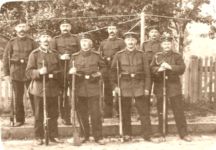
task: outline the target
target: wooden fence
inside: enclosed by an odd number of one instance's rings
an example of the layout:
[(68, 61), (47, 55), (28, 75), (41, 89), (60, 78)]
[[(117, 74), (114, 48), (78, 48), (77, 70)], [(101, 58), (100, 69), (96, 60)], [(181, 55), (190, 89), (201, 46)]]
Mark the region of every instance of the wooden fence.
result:
[(216, 101), (216, 57), (214, 56), (203, 57), (191, 56), (184, 75), (183, 78), (183, 92), (185, 97), (190, 103), (194, 103), (200, 101), (212, 102)]

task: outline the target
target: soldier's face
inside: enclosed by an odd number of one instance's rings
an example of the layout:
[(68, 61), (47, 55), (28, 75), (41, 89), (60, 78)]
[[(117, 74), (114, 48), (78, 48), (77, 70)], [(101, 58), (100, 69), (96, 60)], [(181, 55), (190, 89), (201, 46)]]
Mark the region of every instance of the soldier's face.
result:
[(48, 47), (51, 40), (51, 36), (49, 35), (41, 35), (39, 38), (39, 42), (40, 46), (44, 47)]
[(24, 36), (26, 32), (28, 29), (28, 27), (26, 23), (22, 23), (17, 25), (16, 24), (15, 30), (19, 36)]
[(158, 30), (154, 29), (153, 29), (149, 31), (149, 38), (152, 39), (157, 39), (159, 37), (159, 33)]
[(163, 51), (170, 51), (172, 48), (172, 42), (170, 41), (165, 41), (161, 43), (161, 48), (162, 46)]
[(128, 49), (132, 49), (136, 47), (137, 41), (137, 39), (133, 37), (129, 37), (125, 39), (126, 46)]
[(111, 36), (115, 36), (117, 33), (117, 27), (115, 26), (108, 26), (107, 30), (109, 35)]
[(81, 39), (80, 41), (80, 45), (82, 50), (87, 51), (92, 47), (92, 43), (93, 44), (91, 39)]
[(64, 23), (66, 24), (61, 24), (60, 27), (61, 33), (65, 34), (70, 32), (71, 30), (71, 26), (72, 25), (68, 24)]

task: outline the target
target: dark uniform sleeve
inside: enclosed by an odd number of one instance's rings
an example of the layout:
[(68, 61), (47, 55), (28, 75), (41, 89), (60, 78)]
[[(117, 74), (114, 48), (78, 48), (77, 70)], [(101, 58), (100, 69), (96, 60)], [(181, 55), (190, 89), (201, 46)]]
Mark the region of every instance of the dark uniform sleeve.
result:
[(13, 50), (12, 49), (12, 45), (10, 41), (9, 41), (6, 46), (4, 51), (3, 58), (3, 68), (4, 76), (8, 76), (10, 73), (10, 65), (9, 67), (10, 63), (9, 60), (10, 62), (10, 55), (11, 55)]
[(37, 59), (35, 55), (35, 53), (31, 53), (29, 56), (29, 59), (27, 65), (26, 71), (26, 75), (28, 79), (33, 79), (31, 80), (39, 79), (40, 77), (40, 76), (37, 66), (37, 62), (36, 64), (37, 60), (36, 62)]
[(121, 40), (120, 46), (120, 50), (124, 49), (126, 46), (125, 42), (123, 41), (125, 40)]
[(106, 72), (107, 74), (107, 67), (104, 60), (103, 60), (101, 56), (99, 56), (99, 65), (100, 73), (101, 71), (103, 78), (105, 75)]
[(117, 64), (118, 58), (118, 54), (117, 52), (114, 56), (111, 66), (111, 84), (113, 88), (114, 89), (117, 85)]
[(153, 75), (158, 75), (159, 74), (158, 69), (161, 67), (157, 65), (159, 64), (156, 64), (156, 54), (153, 58), (152, 63), (151, 61), (150, 67), (151, 73), (155, 74)]
[(179, 54), (177, 55), (175, 55), (175, 65), (172, 65), (171, 63), (172, 70), (167, 71), (170, 73), (168, 74), (182, 75), (184, 72), (186, 67), (183, 59), (181, 55)]
[(33, 41), (33, 50), (34, 50), (39, 47), (39, 46), (37, 42)]
[(145, 51), (145, 42), (143, 42), (141, 46), (141, 49), (144, 53)]
[(151, 81), (150, 68), (149, 63), (147, 57), (144, 53), (143, 56), (143, 65), (144, 69), (143, 67), (144, 73), (145, 80), (144, 78), (145, 82), (145, 89), (148, 90), (150, 89), (151, 83)]
[(50, 49), (55, 50), (57, 50), (56, 40), (57, 39), (53, 38), (50, 43)]

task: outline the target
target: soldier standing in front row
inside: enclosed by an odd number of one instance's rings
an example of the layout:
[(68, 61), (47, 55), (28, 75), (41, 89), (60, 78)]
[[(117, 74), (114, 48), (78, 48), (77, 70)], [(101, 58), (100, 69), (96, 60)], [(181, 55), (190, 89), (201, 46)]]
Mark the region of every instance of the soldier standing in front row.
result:
[(50, 49), (49, 45), (51, 38), (50, 34), (49, 32), (45, 30), (46, 31), (42, 31), (40, 35), (39, 40), (40, 47), (36, 49), (30, 54), (29, 59), (26, 70), (26, 76), (32, 80), (29, 87), (30, 93), (34, 95), (35, 111), (35, 130), (36, 144), (38, 145), (42, 145), (43, 143), (44, 133), (43, 120), (44, 116), (43, 114), (45, 113), (43, 109), (43, 84), (42, 79), (45, 74), (46, 78), (45, 81), (46, 79), (45, 90), (46, 94), (47, 114), (49, 119), (48, 122), (48, 128), (50, 141), (56, 143), (60, 142), (57, 137), (58, 135), (57, 118), (58, 120), (58, 99), (60, 88), (60, 65), (57, 52), (53, 50)]
[[(121, 93), (122, 99), (121, 98), (122, 112), (122, 117), (124, 141), (128, 141), (131, 140), (132, 131), (131, 122), (131, 111), (132, 99), (135, 98), (135, 105), (139, 113), (142, 127), (142, 135), (145, 141), (151, 141), (151, 130), (150, 113), (150, 109), (148, 103), (148, 98), (149, 93), (150, 81), (150, 70), (148, 61), (146, 56), (143, 51), (137, 50), (136, 47), (137, 42), (138, 34), (133, 32), (129, 32), (124, 34), (125, 38), (126, 48), (116, 53), (113, 60), (111, 68), (112, 68), (112, 73), (114, 92), (119, 94), (121, 89)], [(117, 68), (117, 65), (119, 65), (120, 81), (120, 89), (116, 86), (117, 78), (116, 72)]]
[(108, 68), (107, 73), (104, 78), (104, 90), (105, 94), (104, 103), (105, 101), (104, 116), (106, 118), (111, 118), (113, 114), (113, 103), (112, 88), (110, 79), (110, 75), (111, 63), (116, 52), (117, 52), (125, 48), (125, 44), (123, 39), (117, 37), (117, 32), (118, 32), (117, 28), (117, 24), (116, 24), (113, 22), (111, 22), (108, 27), (107, 30), (109, 35), (108, 38), (101, 42), (100, 46), (98, 51), (105, 61)]
[[(18, 21), (15, 27), (15, 32), (16, 30), (17, 37), (10, 40), (7, 45), (4, 51), (3, 61), (3, 65), (4, 73), (6, 80), (7, 81), (11, 80), (13, 89), (15, 96), (15, 106), (16, 124), (13, 126), (20, 126), (24, 124), (25, 120), (25, 113), (24, 109), (23, 98), (25, 86), (28, 87), (30, 81), (27, 80), (25, 75), (25, 71), (29, 55), (33, 50), (37, 48), (37, 46), (36, 42), (32, 39), (28, 37), (26, 33), (29, 27), (28, 26), (24, 20), (20, 20), (22, 21)], [(31, 104), (34, 113), (34, 111), (33, 97), (30, 93), (29, 96)]]
[(163, 135), (162, 125), (163, 121), (163, 73), (165, 70), (166, 78), (165, 76), (166, 88), (166, 99), (170, 101), (171, 107), (173, 111), (175, 120), (180, 137), (182, 139), (186, 141), (191, 141), (191, 139), (188, 135), (187, 129), (186, 120), (183, 109), (182, 92), (180, 78), (179, 76), (183, 74), (185, 70), (185, 64), (181, 55), (181, 54), (177, 53), (172, 50), (172, 37), (163, 36), (161, 40), (161, 42), (162, 52), (160, 52), (156, 53), (151, 64), (151, 69), (154, 76), (155, 81), (154, 90), (154, 94), (156, 95), (157, 101), (157, 106), (159, 117), (159, 127), (161, 135)]
[[(75, 94), (76, 92), (77, 101), (76, 99), (77, 105), (77, 111), (78, 117), (80, 121), (82, 132), (84, 134), (84, 138), (83, 142), (85, 142), (89, 140), (90, 132), (89, 115), (91, 119), (92, 131), (93, 136), (96, 142), (100, 144), (104, 144), (104, 141), (102, 135), (102, 115), (100, 111), (99, 97), (100, 91), (100, 86), (99, 81), (106, 69), (105, 63), (104, 62), (99, 54), (92, 49), (93, 43), (89, 34), (83, 34), (81, 37), (80, 43), (81, 49), (80, 51), (72, 55), (71, 64), (71, 68), (69, 72), (69, 74), (75, 74), (76, 76), (76, 86), (75, 84), (76, 89)], [(75, 65), (74, 67), (73, 65), (73, 61)]]
[(59, 54), (59, 57), (61, 61), (61, 69), (65, 71), (62, 72), (62, 82), (61, 80), (62, 86), (62, 93), (60, 97), (60, 114), (62, 119), (62, 123), (66, 125), (71, 125), (70, 114), (71, 107), (70, 106), (69, 102), (69, 98), (67, 94), (68, 88), (68, 82), (67, 73), (69, 69), (68, 67), (68, 63), (70, 59), (71, 54), (75, 53), (75, 52), (79, 51), (79, 43), (78, 38), (70, 33), (71, 29), (71, 25), (69, 21), (64, 19), (60, 22), (60, 26), (61, 34), (53, 38), (51, 44), (51, 49), (52, 49), (56, 50)]

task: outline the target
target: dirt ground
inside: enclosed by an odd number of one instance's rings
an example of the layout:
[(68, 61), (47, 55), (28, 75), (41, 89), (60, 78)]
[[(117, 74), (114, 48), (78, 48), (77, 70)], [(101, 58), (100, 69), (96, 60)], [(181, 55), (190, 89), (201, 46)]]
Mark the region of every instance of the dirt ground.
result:
[(146, 142), (141, 139), (137, 136), (132, 142), (126, 143), (124, 143), (116, 142), (115, 139), (111, 141), (108, 139), (105, 140), (109, 143), (103, 146), (96, 144), (93, 142), (88, 143), (84, 144), (83, 145), (78, 147), (73, 146), (69, 139), (64, 139), (64, 143), (62, 144), (54, 144), (52, 143), (48, 146), (43, 145), (41, 146), (37, 146), (35, 145), (33, 140), (13, 140), (3, 141), (1, 146), (2, 146), (3, 150), (56, 150), (63, 150), (61, 149), (68, 150), (120, 150), (144, 150), (142, 149), (151, 150), (216, 150), (216, 135), (204, 135), (200, 136), (198, 135), (194, 135), (193, 137), (192, 135), (193, 141), (191, 142), (186, 142), (179, 139), (178, 136), (169, 136), (166, 138), (166, 142), (160, 143), (154, 143)]

